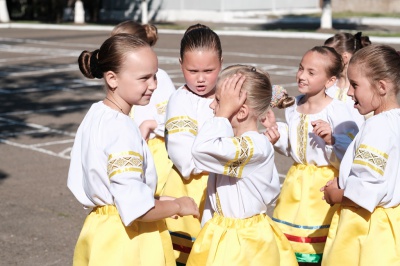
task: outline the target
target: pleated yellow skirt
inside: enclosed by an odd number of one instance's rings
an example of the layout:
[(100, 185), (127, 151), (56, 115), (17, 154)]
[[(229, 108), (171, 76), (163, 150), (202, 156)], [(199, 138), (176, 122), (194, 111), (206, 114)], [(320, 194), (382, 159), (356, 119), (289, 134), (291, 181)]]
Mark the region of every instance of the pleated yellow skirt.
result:
[(330, 166), (324, 167), (319, 167), (312, 165), (294, 164), (289, 170), (285, 180), (273, 214), (273, 219), (289, 240), (295, 253), (296, 257), (299, 262), (317, 263), (321, 261), (324, 248), (332, 217), (338, 206), (331, 207), (322, 199), (323, 194), (320, 190), (327, 182), (337, 176), (338, 172), (335, 168)]
[(372, 214), (362, 208), (357, 208), (345, 206), (341, 206), (334, 215), (325, 248), (322, 265), (329, 266), (400, 266), (400, 206), (393, 208), (384, 208), (380, 207), (376, 208)]
[[(202, 227), (200, 223), (201, 219), (197, 219), (192, 216), (184, 216), (177, 219), (166, 218), (166, 224), (171, 236), (176, 260), (178, 265), (182, 265), (186, 264), (187, 259), (193, 244)], [(177, 197), (188, 196), (192, 197), (199, 206), (200, 214), (202, 214), (204, 207), (207, 182), (208, 178), (208, 174), (191, 176), (189, 180), (182, 178), (178, 171), (173, 167), (168, 177), (163, 193), (163, 195)]]
[(205, 224), (194, 244), (187, 263), (188, 266), (206, 266), (238, 265), (242, 266), (251, 265), (289, 266), (298, 265), (290, 244), (286, 238), (272, 220), (264, 214), (257, 215), (246, 219), (240, 219), (228, 218), (215, 214), (214, 217)]
[(154, 159), (155, 166), (158, 178), (157, 186), (156, 189), (155, 196), (161, 195), (173, 165), (172, 161), (169, 159), (165, 144), (164, 138), (158, 137), (148, 140), (148, 146), (151, 153)]
[(127, 227), (123, 225), (117, 210), (115, 206), (105, 206), (95, 208), (87, 217), (84, 224), (76, 245), (74, 254), (73, 263), (74, 266), (84, 266), (89, 265), (93, 266), (110, 265), (116, 265), (120, 266), (127, 265), (143, 266), (166, 265), (176, 265), (172, 248), (171, 240), (163, 220), (155, 222), (140, 222), (136, 221), (131, 225)]

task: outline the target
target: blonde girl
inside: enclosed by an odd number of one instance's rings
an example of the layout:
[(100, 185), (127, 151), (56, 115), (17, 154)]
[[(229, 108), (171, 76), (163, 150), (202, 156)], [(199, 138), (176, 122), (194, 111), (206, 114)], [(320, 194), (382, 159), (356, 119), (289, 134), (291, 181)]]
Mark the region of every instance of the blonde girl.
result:
[(358, 134), (347, 150), (342, 161), (339, 178), (329, 183), (323, 188), (325, 201), (330, 204), (340, 204), (339, 208), (334, 215), (325, 248), (322, 264), (327, 266), (336, 265), (352, 265), (356, 266), (377, 265), (400, 265), (400, 127), (400, 107), (397, 96), (400, 89), (400, 57), (394, 48), (384, 45), (371, 45), (356, 52), (350, 61), (348, 71), (350, 86), (348, 94), (355, 102), (355, 108), (363, 115), (373, 112), (373, 116), (366, 121)]
[(258, 122), (261, 121), (270, 105), (272, 94), (272, 88), (268, 74), (252, 66), (240, 65), (235, 65), (226, 68), (221, 72), (214, 101), (209, 105), (214, 111), (215, 117), (206, 121), (196, 137), (192, 150), (196, 167), (210, 172), (207, 189), (207, 204), (204, 211), (202, 223), (204, 226), (195, 242), (189, 257), (188, 265), (284, 265), (288, 266), (297, 265), (295, 257), (289, 242), (272, 220), (266, 214), (267, 210), (278, 195), (280, 190), (279, 177), (274, 164), (274, 149), (267, 137), (258, 131)]

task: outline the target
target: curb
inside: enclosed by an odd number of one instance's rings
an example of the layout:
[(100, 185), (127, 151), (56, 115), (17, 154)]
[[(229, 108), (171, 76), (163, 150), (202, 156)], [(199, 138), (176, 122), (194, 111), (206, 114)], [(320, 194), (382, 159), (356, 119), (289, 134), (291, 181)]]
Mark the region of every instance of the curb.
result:
[[(246, 30), (247, 31), (227, 30), (216, 30), (216, 33), (222, 36), (237, 36), (258, 37), (281, 38), (313, 39), (324, 40), (332, 36), (332, 33), (324, 33), (302, 32), (290, 32), (268, 31)], [(90, 31), (110, 31), (115, 27), (113, 26), (75, 25), (35, 24), (7, 23), (0, 24), (0, 28), (7, 29), (37, 29), (60, 30), (67, 30)], [(373, 43), (400, 44), (400, 37), (385, 37), (369, 36), (372, 42)], [(181, 35), (186, 31), (182, 30), (160, 29), (157, 31), (161, 34), (177, 34)]]

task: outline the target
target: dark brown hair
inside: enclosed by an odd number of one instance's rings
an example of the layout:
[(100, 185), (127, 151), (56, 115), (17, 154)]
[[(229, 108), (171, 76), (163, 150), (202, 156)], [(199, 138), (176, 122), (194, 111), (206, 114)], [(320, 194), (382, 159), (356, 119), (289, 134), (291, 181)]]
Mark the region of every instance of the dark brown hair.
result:
[(131, 34), (136, 36), (146, 41), (150, 46), (154, 46), (156, 43), (158, 39), (158, 31), (156, 26), (149, 24), (143, 24), (143, 25), (131, 20), (127, 20), (127, 21), (122, 22), (115, 26), (111, 33), (111, 36), (122, 33)]
[(353, 54), (360, 49), (367, 46), (371, 44), (371, 42), (368, 36), (362, 36), (362, 32), (358, 32), (358, 33), (354, 35), (349, 33), (338, 33), (331, 37), (326, 40), (324, 44), (325, 46), (329, 46), (334, 48), (339, 54), (343, 54), (345, 52), (352, 54)]
[(86, 50), (81, 53), (78, 59), (78, 62), (80, 70), (84, 76), (91, 79), (98, 78), (103, 78), (103, 74), (108, 71), (112, 71), (116, 73), (120, 72), (124, 59), (127, 54), (143, 47), (149, 47), (149, 44), (143, 40), (133, 35), (127, 34), (117, 34), (104, 41), (100, 48), (92, 52)]
[(180, 52), (180, 57), (183, 62), (185, 52), (203, 49), (207, 50), (216, 51), (218, 55), (219, 59), (222, 59), (222, 52), (221, 43), (218, 35), (212, 30), (208, 27), (204, 25), (200, 24), (196, 24), (189, 27), (184, 34), (183, 38), (181, 39)]
[(336, 76), (335, 77), (339, 78), (343, 70), (344, 66), (342, 58), (338, 52), (336, 52), (336, 50), (331, 47), (325, 46), (314, 46), (310, 51), (316, 52), (320, 54), (328, 56), (330, 60), (329, 59), (329, 64), (326, 70), (327, 76), (330, 77)]

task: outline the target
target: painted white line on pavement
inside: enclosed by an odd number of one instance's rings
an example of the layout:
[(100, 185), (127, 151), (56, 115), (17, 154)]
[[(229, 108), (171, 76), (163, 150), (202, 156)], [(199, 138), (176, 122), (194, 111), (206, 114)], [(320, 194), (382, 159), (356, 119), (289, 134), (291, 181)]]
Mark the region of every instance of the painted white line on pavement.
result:
[(66, 140), (54, 141), (50, 142), (40, 143), (31, 145), (29, 146), (35, 147), (39, 147), (55, 145), (61, 144), (72, 143), (74, 142), (74, 139), (68, 139)]
[(29, 145), (27, 145), (10, 141), (4, 139), (0, 139), (0, 143), (2, 143), (13, 146), (21, 148), (38, 152), (61, 158), (66, 159), (70, 159), (70, 156), (66, 156), (65, 154), (56, 153), (52, 151), (36, 147)]
[(0, 121), (3, 121), (11, 125), (17, 125), (21, 126), (30, 127), (39, 130), (43, 133), (43, 132), (48, 133), (53, 133), (67, 136), (74, 137), (75, 137), (75, 133), (73, 133), (61, 130), (54, 129), (44, 126), (37, 124), (31, 123), (27, 123), (14, 120), (2, 117), (0, 117)]
[[(3, 59), (0, 59), (0, 63), (6, 62), (4, 63), (19, 61), (32, 61), (41, 60), (50, 59), (59, 58), (60, 56), (53, 55), (51, 56), (37, 56), (19, 57), (15, 57)], [(11, 51), (6, 51), (9, 52), (13, 52)]]
[(5, 119), (1, 117), (2, 116), (6, 116), (11, 115), (9, 116), (26, 115), (38, 113), (48, 113), (64, 111), (68, 110), (81, 109), (88, 109), (92, 104), (93, 103), (89, 103), (87, 104), (78, 105), (68, 106), (62, 106), (54, 108), (43, 109), (39, 110), (31, 110), (19, 111), (0, 113), (0, 121)]
[(90, 44), (84, 43), (86, 44), (78, 43), (71, 43), (59, 42), (45, 41), (30, 39), (10, 38), (8, 38), (0, 37), (0, 41), (9, 42), (22, 43), (37, 44), (41, 44), (57, 46), (74, 47), (78, 47), (80, 48), (84, 47), (96, 49), (99, 48), (94, 44)]

